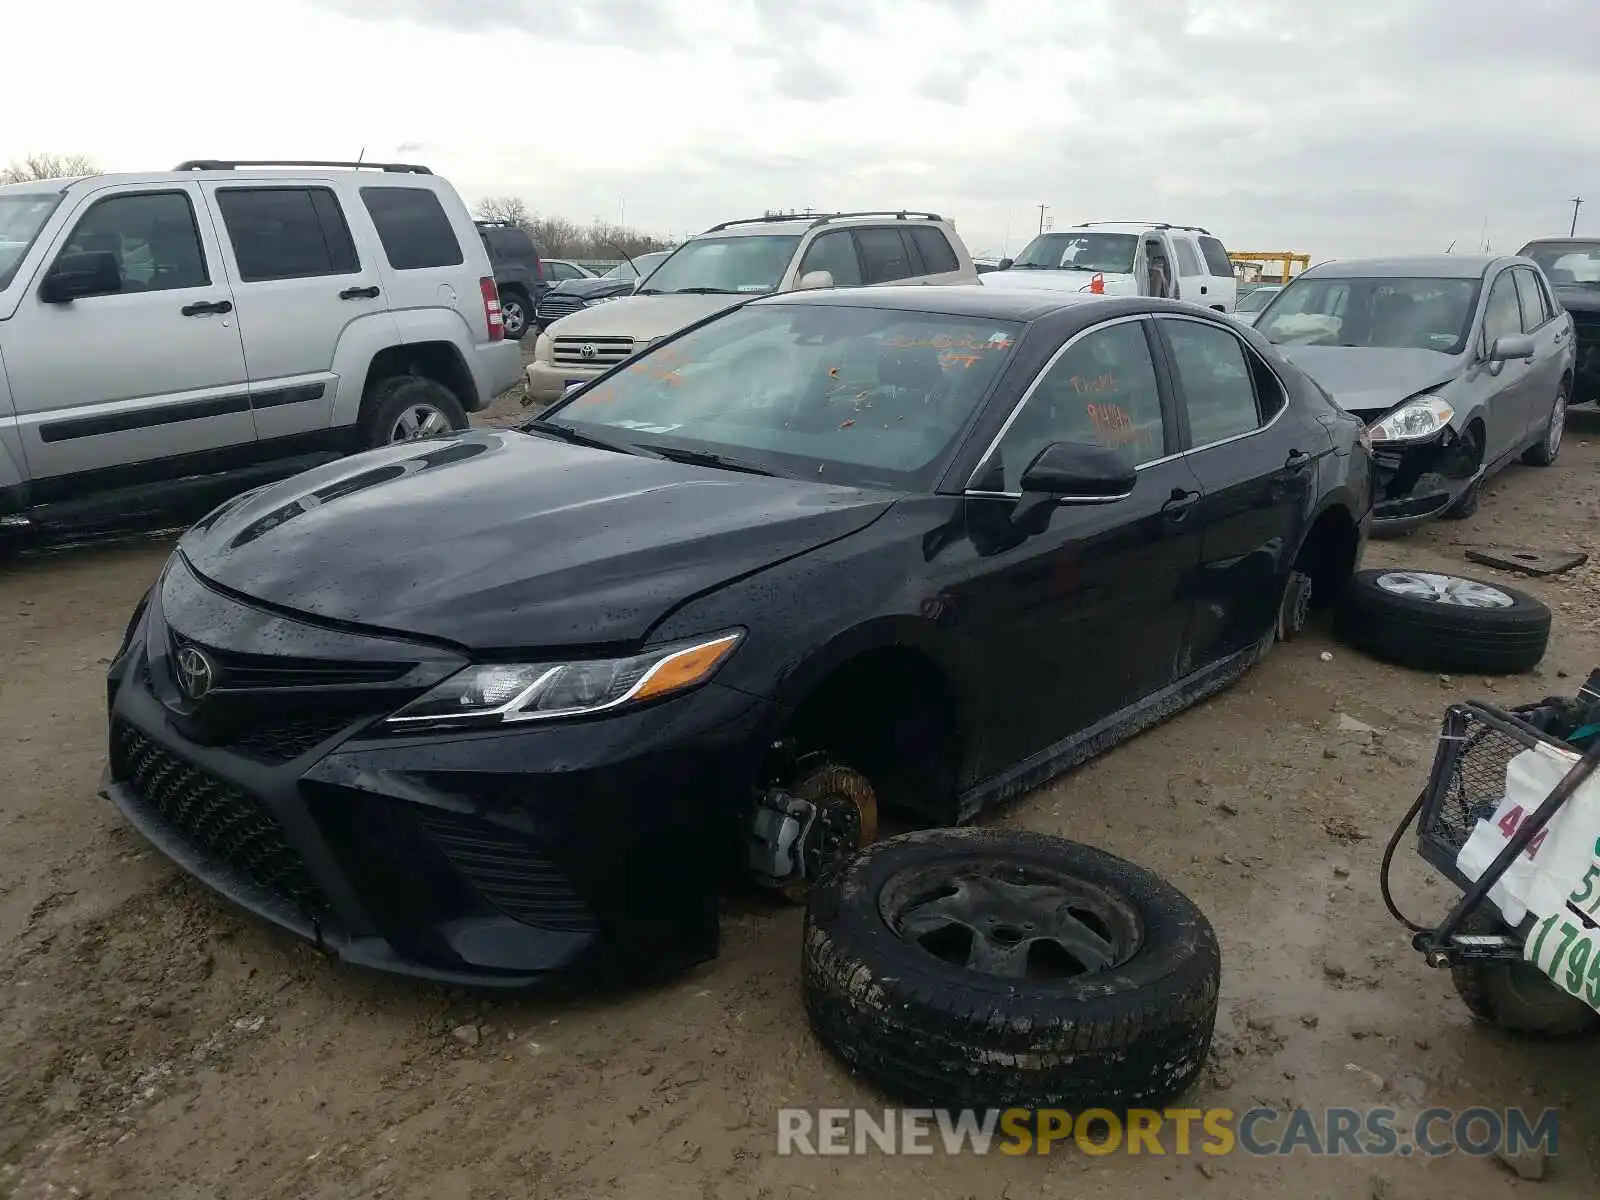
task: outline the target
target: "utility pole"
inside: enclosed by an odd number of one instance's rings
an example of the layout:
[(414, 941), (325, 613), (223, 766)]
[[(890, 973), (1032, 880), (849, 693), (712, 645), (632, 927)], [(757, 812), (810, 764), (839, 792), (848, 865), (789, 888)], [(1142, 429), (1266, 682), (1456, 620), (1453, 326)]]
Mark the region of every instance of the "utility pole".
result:
[(1569, 232), (1569, 237), (1575, 237), (1579, 210), (1585, 201), (1582, 197), (1574, 197), (1571, 201), (1573, 208), (1573, 215), (1571, 225)]
[(1049, 206), (1042, 203), (1037, 206), (1039, 213), (1039, 224), (1038, 231), (1040, 235), (1045, 231), (1045, 215)]

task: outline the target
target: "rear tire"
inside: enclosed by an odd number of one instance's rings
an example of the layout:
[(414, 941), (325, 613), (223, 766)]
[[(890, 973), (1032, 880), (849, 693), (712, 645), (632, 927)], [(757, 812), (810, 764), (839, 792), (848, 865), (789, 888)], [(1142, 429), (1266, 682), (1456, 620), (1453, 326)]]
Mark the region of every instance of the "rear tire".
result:
[[(1420, 670), (1485, 674), (1512, 674), (1530, 670), (1543, 658), (1551, 630), (1551, 611), (1538, 598), (1506, 585), (1440, 573), (1388, 568), (1357, 571), (1349, 581), (1337, 618), (1337, 629), (1344, 640), (1379, 659)], [(1440, 592), (1453, 598), (1441, 601)]]
[(365, 413), (360, 430), (361, 448), (372, 449), (407, 441), (439, 436), (466, 428), (468, 423), (465, 412), (454, 394), (440, 382), (423, 376), (401, 375), (381, 380), (372, 386), (364, 404)]
[(500, 291), (500, 300), (504, 334), (507, 339), (517, 341), (522, 340), (534, 323), (534, 306), (529, 297), (518, 291), (508, 289)]

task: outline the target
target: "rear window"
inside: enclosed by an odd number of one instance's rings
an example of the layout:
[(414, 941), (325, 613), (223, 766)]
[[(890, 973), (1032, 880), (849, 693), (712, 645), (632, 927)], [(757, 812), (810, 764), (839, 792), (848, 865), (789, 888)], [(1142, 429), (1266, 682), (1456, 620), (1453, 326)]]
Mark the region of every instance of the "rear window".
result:
[(486, 236), (494, 258), (528, 259), (536, 256), (536, 249), (529, 235), (522, 230), (513, 228), (499, 228), (486, 231)]
[(958, 259), (942, 232), (933, 227), (913, 227), (909, 230), (928, 274), (935, 274), (955, 271), (959, 269)]
[(459, 265), (464, 262), (464, 255), (448, 217), (435, 194), (428, 189), (389, 186), (361, 188), (362, 199), (373, 221), (390, 264), (396, 271)]
[(288, 187), (284, 188), (219, 189), (216, 200), (232, 245), (242, 283), (353, 273), (359, 270), (358, 256), (342, 212), (331, 189)]
[(1233, 265), (1223, 244), (1217, 238), (1210, 236), (1201, 236), (1197, 239), (1210, 272), (1213, 276), (1227, 278), (1233, 276)]

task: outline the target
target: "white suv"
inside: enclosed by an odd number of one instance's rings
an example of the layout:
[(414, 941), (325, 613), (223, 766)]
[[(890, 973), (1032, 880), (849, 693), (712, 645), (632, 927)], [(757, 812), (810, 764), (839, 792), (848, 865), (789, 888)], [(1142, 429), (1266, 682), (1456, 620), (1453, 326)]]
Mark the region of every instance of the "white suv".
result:
[(659, 265), (630, 297), (580, 310), (550, 324), (536, 342), (534, 362), (528, 366), (525, 404), (547, 405), (561, 398), (569, 387), (587, 382), (655, 341), (758, 295), (804, 289), (904, 283), (974, 284), (979, 278), (968, 252), (951, 223), (933, 213), (891, 212), (774, 216), (724, 222), (686, 241)]
[(1124, 222), (1089, 222), (1070, 229), (1041, 233), (1012, 259), (1001, 260), (1000, 269), (982, 274), (981, 281), (986, 286), (1016, 289), (1061, 290), (1119, 295), (1141, 295), (1182, 300), (1224, 312), (1233, 312), (1238, 294), (1231, 258), (1222, 242), (1203, 228), (1162, 223)]
[(0, 186), (0, 533), (118, 523), (293, 473), (344, 453), (456, 429), (522, 376), (519, 347), (505, 338), (493, 271), (470, 215), (452, 186), (422, 166), (387, 164), (194, 161), (166, 173), (101, 175)]

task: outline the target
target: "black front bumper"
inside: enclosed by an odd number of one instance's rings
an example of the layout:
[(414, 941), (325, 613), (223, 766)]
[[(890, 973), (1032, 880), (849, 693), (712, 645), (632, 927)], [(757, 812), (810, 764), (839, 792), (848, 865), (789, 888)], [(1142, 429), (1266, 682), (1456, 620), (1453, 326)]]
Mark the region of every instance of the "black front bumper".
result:
[(1377, 497), (1373, 514), (1373, 533), (1388, 534), (1403, 532), (1440, 516), (1481, 479), (1483, 471), (1471, 446), (1452, 429), (1447, 428), (1429, 439), (1411, 442), (1377, 442), (1374, 447)]
[(718, 892), (737, 849), (741, 818), (759, 769), (769, 706), (743, 693), (711, 684), (664, 703), (604, 719), (400, 739), (371, 733), (372, 716), (294, 730), (273, 716), (214, 745), (192, 735), (193, 718), (172, 711), (160, 605), (154, 603), (108, 676), (110, 750), (104, 792), (149, 841), (185, 870), (238, 905), (354, 964), (445, 982), (515, 986), (589, 969), (612, 978), (644, 979), (713, 957), (718, 949)]

